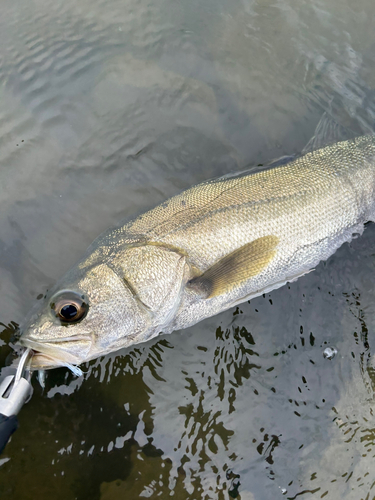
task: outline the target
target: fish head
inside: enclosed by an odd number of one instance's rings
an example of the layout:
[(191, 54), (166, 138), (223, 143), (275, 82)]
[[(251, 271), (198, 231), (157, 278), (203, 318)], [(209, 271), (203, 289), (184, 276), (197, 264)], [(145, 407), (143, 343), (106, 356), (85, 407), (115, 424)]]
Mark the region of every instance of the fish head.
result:
[[(38, 304), (37, 310), (31, 311), (21, 326), (20, 344), (33, 350), (35, 354), (31, 359), (29, 368), (33, 370), (75, 365), (131, 345), (148, 340), (160, 332), (175, 310), (178, 304), (185, 270), (185, 258), (168, 251), (161, 251), (156, 246), (149, 249), (131, 248), (108, 259), (102, 259), (100, 255), (89, 257), (76, 265), (44, 298), (42, 304)], [(165, 252), (164, 266), (159, 266)]]

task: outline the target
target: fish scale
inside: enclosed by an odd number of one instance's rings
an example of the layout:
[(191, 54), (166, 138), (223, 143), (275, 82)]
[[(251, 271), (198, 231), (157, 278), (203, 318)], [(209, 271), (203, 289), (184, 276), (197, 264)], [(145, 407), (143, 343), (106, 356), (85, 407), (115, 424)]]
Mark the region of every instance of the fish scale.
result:
[[(325, 225), (324, 230), (330, 235), (334, 229), (328, 227), (330, 223), (340, 231), (342, 224), (355, 223), (362, 206), (364, 211), (368, 204), (363, 198), (372, 198), (372, 166), (371, 162), (375, 152), (373, 136), (365, 136), (353, 141), (346, 141), (306, 155), (284, 166), (236, 178), (208, 182), (193, 188), (171, 199), (164, 208), (160, 206), (150, 211), (122, 228), (120, 232), (126, 242), (132, 234), (144, 234), (148, 239), (174, 244), (195, 255), (202, 262), (202, 252), (206, 252), (207, 266), (216, 260), (219, 247), (222, 249), (221, 256), (227, 252), (230, 241), (222, 242), (219, 234), (224, 233), (223, 237), (233, 240), (232, 251), (241, 242), (245, 241), (241, 233), (256, 235), (266, 228), (267, 220), (277, 221), (282, 214), (289, 217), (307, 210), (316, 210), (304, 220), (313, 227)], [(304, 230), (304, 222), (297, 217), (284, 227), (294, 234), (298, 228)], [(204, 234), (207, 238), (203, 243), (192, 236), (194, 234)], [(351, 182), (352, 174), (356, 176), (355, 185)], [(293, 222), (299, 227), (293, 229)], [(356, 200), (358, 193), (361, 203)], [(185, 209), (181, 209), (183, 200)], [(313, 238), (318, 236), (312, 233)]]
[[(335, 252), (338, 247), (363, 231), (364, 223), (375, 218), (375, 137), (363, 136), (352, 140), (340, 142), (307, 154), (282, 165), (208, 181), (187, 190), (124, 225), (111, 229), (97, 239), (78, 263), (51, 290), (38, 311), (30, 313), (22, 326), (21, 344), (37, 351), (31, 362), (33, 368), (50, 368), (68, 363), (77, 364), (118, 349), (148, 340), (160, 334), (187, 327), (242, 302), (279, 287), (304, 275)], [(87, 311), (68, 321), (54, 308), (55, 298), (67, 290), (72, 292), (73, 303), (65, 302), (70, 312), (84, 300)]]

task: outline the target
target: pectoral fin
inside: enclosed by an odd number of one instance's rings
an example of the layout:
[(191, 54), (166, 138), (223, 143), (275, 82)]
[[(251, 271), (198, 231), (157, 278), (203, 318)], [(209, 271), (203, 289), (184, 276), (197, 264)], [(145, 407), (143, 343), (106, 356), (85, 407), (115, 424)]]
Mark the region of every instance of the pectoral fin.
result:
[(188, 286), (192, 287), (201, 293), (206, 298), (210, 298), (227, 293), (234, 287), (254, 276), (258, 275), (270, 262), (276, 254), (276, 247), (279, 241), (278, 237), (272, 235), (259, 238), (243, 246), (224, 257), (207, 270), (200, 276), (194, 278), (188, 282)]

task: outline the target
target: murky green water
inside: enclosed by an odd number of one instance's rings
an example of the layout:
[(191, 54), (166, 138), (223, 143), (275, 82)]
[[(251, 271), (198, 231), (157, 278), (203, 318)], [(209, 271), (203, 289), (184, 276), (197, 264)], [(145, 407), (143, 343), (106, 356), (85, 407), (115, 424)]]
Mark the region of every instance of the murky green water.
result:
[[(356, 135), (374, 130), (375, 107), (375, 4), (369, 0), (231, 0), (181, 0), (39, 1), (1, 1), (0, 34), (0, 323), (19, 323), (40, 294), (78, 259), (92, 240), (109, 226), (146, 209), (197, 182), (303, 150), (324, 111)], [(182, 331), (89, 363), (84, 377), (77, 379), (63, 369), (49, 372), (44, 392), (34, 380), (34, 396), (19, 415), (20, 427), (0, 459), (0, 499), (104, 500), (142, 498), (273, 500), (279, 498), (375, 499), (375, 427), (374, 414), (375, 364), (372, 356), (375, 324), (375, 225), (369, 225), (362, 237), (341, 248), (329, 261), (297, 282)], [(10, 350), (11, 326), (0, 335), (0, 362), (3, 367)], [(322, 356), (327, 345), (339, 349), (332, 361)]]

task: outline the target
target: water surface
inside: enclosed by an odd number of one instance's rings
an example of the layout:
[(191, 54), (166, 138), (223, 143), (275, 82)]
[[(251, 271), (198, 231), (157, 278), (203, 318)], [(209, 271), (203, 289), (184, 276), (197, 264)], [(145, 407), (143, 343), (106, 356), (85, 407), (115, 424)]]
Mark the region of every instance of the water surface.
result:
[[(2, 1), (0, 25), (0, 322), (5, 326), (0, 338), (1, 367), (9, 356), (12, 331), (45, 290), (78, 259), (93, 239), (110, 225), (130, 217), (203, 180), (267, 162), (282, 155), (301, 153), (324, 113), (351, 135), (373, 132), (375, 93), (375, 5), (368, 0), (289, 0), (117, 1)], [(44, 392), (34, 380), (34, 396), (19, 415), (20, 427), (0, 459), (0, 494), (2, 499), (91, 499), (146, 498), (271, 500), (278, 498), (374, 499), (375, 495), (373, 464), (375, 431), (374, 412), (375, 367), (372, 355), (374, 326), (375, 228), (370, 224), (362, 237), (341, 248), (331, 259), (297, 282), (182, 331), (89, 363), (80, 379), (61, 369), (49, 372)], [(322, 357), (325, 347), (335, 347), (339, 353), (331, 360)]]

